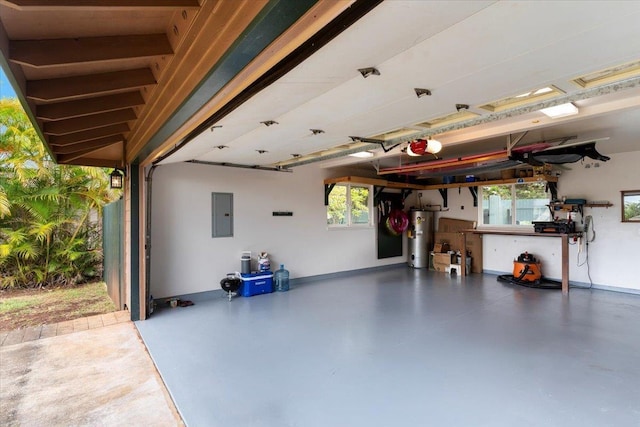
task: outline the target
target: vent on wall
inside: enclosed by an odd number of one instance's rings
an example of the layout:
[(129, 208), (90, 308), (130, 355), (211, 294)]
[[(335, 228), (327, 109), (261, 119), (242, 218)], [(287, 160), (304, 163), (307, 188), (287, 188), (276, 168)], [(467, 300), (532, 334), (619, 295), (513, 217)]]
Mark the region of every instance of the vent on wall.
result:
[(606, 84), (638, 76), (640, 76), (640, 60), (637, 61), (621, 65), (585, 75), (576, 78), (571, 81), (584, 88), (589, 88)]

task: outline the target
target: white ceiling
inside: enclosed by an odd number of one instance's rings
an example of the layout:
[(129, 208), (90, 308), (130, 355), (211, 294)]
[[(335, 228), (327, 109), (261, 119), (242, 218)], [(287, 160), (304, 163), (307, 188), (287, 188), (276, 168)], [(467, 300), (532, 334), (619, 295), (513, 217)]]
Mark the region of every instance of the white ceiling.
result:
[[(220, 127), (204, 132), (161, 163), (169, 163), (192, 160), (268, 166), (292, 159), (292, 154), (305, 155), (351, 143), (349, 136), (369, 137), (405, 127), (416, 127), (417, 123), (455, 112), (455, 104), (468, 104), (472, 111), (488, 117), (490, 112), (480, 109), (480, 105), (554, 84), (569, 95), (585, 89), (570, 81), (576, 77), (640, 59), (640, 1), (588, 1), (521, 2), (387, 0), (299, 66), (217, 123)], [(596, 146), (604, 154), (640, 150), (640, 86), (574, 102), (580, 109), (579, 115), (561, 119), (550, 119), (537, 111), (437, 135), (444, 146), (440, 157), (449, 158), (505, 147), (506, 135), (530, 130), (521, 143), (528, 143), (574, 135), (580, 140), (609, 138)], [(408, 159), (397, 148), (387, 153), (376, 149), (376, 158), (365, 160), (396, 165)], [(327, 167), (364, 161), (351, 156), (323, 162)], [(375, 66), (381, 73), (364, 79), (357, 69)], [(433, 95), (417, 98), (413, 88), (429, 88)], [(267, 127), (259, 122), (273, 120), (279, 124)], [(320, 129), (325, 132), (314, 136), (310, 129)]]

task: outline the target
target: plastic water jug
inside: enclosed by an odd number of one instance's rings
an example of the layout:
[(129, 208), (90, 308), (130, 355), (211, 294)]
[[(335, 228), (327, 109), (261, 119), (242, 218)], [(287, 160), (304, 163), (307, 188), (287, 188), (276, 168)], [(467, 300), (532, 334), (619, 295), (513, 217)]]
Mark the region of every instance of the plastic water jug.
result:
[(289, 291), (289, 271), (284, 268), (284, 264), (280, 264), (280, 269), (275, 272), (274, 277), (275, 290), (279, 292)]

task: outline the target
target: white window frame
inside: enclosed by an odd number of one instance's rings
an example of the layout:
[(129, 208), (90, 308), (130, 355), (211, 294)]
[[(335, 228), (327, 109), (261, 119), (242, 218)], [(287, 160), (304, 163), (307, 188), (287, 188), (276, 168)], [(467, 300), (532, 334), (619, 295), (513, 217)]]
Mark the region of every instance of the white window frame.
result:
[[(346, 187), (346, 224), (327, 224), (328, 229), (364, 228), (369, 228), (373, 227), (373, 186), (371, 185), (344, 183), (337, 183), (334, 188), (338, 186)], [(365, 188), (369, 191), (368, 204), (369, 221), (365, 224), (358, 223), (354, 224), (352, 221), (351, 210), (351, 187), (360, 188)], [(326, 210), (328, 211), (329, 207), (327, 205)]]
[[(511, 224), (484, 224), (483, 191), (484, 186), (479, 185), (478, 198), (478, 205), (477, 213), (478, 223), (478, 228), (495, 228), (506, 229), (531, 230), (533, 225), (527, 224), (517, 224), (517, 220), (516, 215), (517, 211), (516, 198), (516, 194), (515, 190), (517, 185), (531, 184), (535, 182), (525, 182), (521, 183), (515, 182), (516, 183), (500, 184), (495, 185), (508, 186), (511, 188)], [(548, 190), (547, 193), (550, 204), (551, 196)]]

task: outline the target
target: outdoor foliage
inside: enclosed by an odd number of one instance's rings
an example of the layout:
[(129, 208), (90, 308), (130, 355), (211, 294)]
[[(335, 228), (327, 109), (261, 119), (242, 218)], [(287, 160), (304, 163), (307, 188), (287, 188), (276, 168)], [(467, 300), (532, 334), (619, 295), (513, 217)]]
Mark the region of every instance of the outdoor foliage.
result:
[[(327, 210), (328, 224), (332, 225), (348, 223), (348, 215), (351, 214), (351, 223), (364, 224), (368, 223), (369, 205), (368, 206), (369, 194), (369, 189), (364, 187), (340, 185), (336, 185), (330, 194), (329, 199), (329, 204)], [(347, 206), (347, 191), (348, 187), (350, 191), (350, 206)]]
[(19, 287), (40, 287), (52, 285), (70, 285), (100, 278), (102, 264), (100, 217), (103, 205), (118, 198), (120, 194), (109, 189), (107, 172), (100, 168), (58, 165), (53, 162), (19, 103), (12, 99), (1, 99), (0, 104), (0, 288)]
[(635, 220), (636, 220), (640, 219), (640, 202), (629, 202), (624, 204), (624, 218)]

